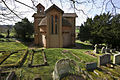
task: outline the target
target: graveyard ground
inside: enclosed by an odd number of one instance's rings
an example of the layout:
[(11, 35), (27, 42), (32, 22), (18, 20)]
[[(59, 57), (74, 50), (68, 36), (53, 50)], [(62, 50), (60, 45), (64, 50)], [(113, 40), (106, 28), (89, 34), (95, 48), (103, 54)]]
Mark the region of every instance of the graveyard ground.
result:
[[(89, 71), (85, 70), (85, 63), (90, 62), (97, 62), (97, 57), (95, 57), (89, 54), (88, 54), (84, 52), (93, 51), (93, 49), (92, 45), (88, 43), (84, 43), (77, 40), (76, 43), (77, 47), (73, 48), (52, 48), (46, 49), (44, 50), (46, 54), (47, 60), (48, 65), (41, 66), (37, 67), (29, 67), (28, 64), (33, 60), (32, 66), (33, 65), (42, 64), (44, 63), (42, 54), (41, 49), (42, 48), (34, 48), (34, 56), (32, 55), (33, 51), (27, 46), (21, 43), (17, 42), (16, 42), (13, 40), (12, 42), (4, 41), (5, 42), (0, 42), (0, 67), (1, 67), (3, 72), (15, 71), (16, 75), (17, 73), (17, 78), (19, 78), (21, 80), (31, 80), (35, 77), (41, 77), (42, 79), (43, 80), (52, 80), (52, 72), (53, 72), (56, 61), (57, 61), (63, 58), (67, 58), (75, 60), (82, 70), (86, 71), (89, 77), (90, 77), (90, 75), (93, 80), (102, 79), (100, 80), (104, 79), (113, 80), (120, 77), (120, 66), (118, 65), (117, 65), (113, 68), (109, 68), (105, 66), (101, 66), (101, 68), (97, 69), (96, 69), (93, 71)], [(28, 50), (27, 54), (25, 54), (26, 52), (22, 50), (26, 50), (26, 49)], [(16, 53), (11, 54), (12, 52), (14, 52)], [(14, 67), (18, 66), (17, 67), (17, 68)], [(17, 52), (14, 51), (19, 51)], [(98, 56), (100, 55), (95, 55)]]

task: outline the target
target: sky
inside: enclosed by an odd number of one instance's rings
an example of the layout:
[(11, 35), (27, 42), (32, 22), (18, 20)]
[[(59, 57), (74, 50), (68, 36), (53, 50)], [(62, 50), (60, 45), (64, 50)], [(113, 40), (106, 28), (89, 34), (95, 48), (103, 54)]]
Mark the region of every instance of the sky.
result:
[[(83, 10), (85, 14), (83, 14), (83, 12), (76, 10), (75, 10), (72, 8), (71, 7), (70, 0), (61, 0), (62, 1), (62, 5), (60, 2), (60, 0), (54, 0), (53, 1), (53, 3), (57, 5), (59, 7), (65, 12), (63, 13), (73, 13), (75, 12), (78, 16), (76, 20), (76, 25), (79, 26), (84, 22), (86, 21), (87, 17), (93, 18), (95, 15), (98, 15), (104, 12), (106, 12), (104, 8), (102, 12), (102, 8), (100, 8), (103, 3), (101, 3), (103, 0), (94, 0), (96, 1), (95, 4), (96, 5), (92, 5), (91, 3), (84, 4), (86, 3), (80, 4), (76, 4), (77, 9), (81, 9)], [(34, 20), (35, 19), (31, 16), (37, 11), (35, 10), (33, 10), (23, 5), (16, 2), (13, 1), (15, 0), (8, 0), (7, 4), (8, 4), (10, 8), (14, 9), (14, 8), (17, 10), (15, 11), (20, 13), (20, 17), (25, 18), (23, 17), (27, 17), (29, 20), (29, 21), (33, 22)], [(45, 10), (51, 6), (53, 4), (49, 1), (51, 0), (36, 0), (35, 5), (38, 5), (36, 4), (41, 3), (45, 8)], [(32, 5), (31, 0), (18, 0), (30, 6), (33, 6), (33, 3)], [(113, 0), (113, 3), (116, 5), (114, 6), (120, 7), (120, 0)], [(109, 2), (108, 5), (106, 9), (108, 11), (112, 11), (112, 6)], [(14, 24), (15, 22), (16, 21), (11, 21), (10, 25), (11, 24)], [(79, 1), (88, 1), (86, 0), (76, 0)], [(105, 0), (106, 1), (104, 4), (108, 3), (107, 2), (109, 0)], [(120, 13), (120, 10), (117, 10), (117, 13)], [(17, 19), (16, 22), (21, 20), (19, 19)], [(0, 6), (4, 6), (5, 5), (1, 5), (0, 3)], [(102, 7), (105, 8), (105, 6)]]

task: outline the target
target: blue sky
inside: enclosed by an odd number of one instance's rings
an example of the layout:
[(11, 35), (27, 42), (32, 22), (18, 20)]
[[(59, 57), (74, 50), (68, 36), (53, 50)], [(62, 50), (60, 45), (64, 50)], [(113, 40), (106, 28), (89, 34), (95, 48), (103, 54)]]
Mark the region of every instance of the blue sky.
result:
[[(91, 3), (87, 3), (87, 4), (79, 4), (80, 5), (76, 4), (77, 9), (82, 9), (85, 12), (85, 14), (82, 13), (81, 11), (75, 11), (78, 16), (78, 18), (76, 19), (76, 25), (78, 25), (78, 26), (81, 25), (81, 23), (83, 23), (84, 21), (86, 21), (87, 18), (87, 16), (89, 17), (93, 17), (98, 14), (98, 15), (101, 14), (102, 11), (102, 8), (100, 8), (102, 6), (103, 3), (102, 4), (103, 0), (95, 0), (95, 5), (94, 4), (92, 9), (92, 4)], [(23, 18), (23, 17), (27, 17), (32, 23), (34, 19), (33, 18), (32, 16), (35, 13), (35, 11), (16, 2), (14, 3), (14, 1), (13, 0), (10, 0), (10, 1), (13, 1), (13, 2), (9, 2), (9, 0), (8, 0), (8, 2), (7, 2), (11, 8), (14, 8), (14, 4), (16, 4), (16, 7), (17, 8), (16, 11), (20, 12), (21, 13), (21, 16)], [(74, 9), (73, 8), (72, 9), (70, 4), (70, 0), (61, 0), (62, 1), (62, 4), (60, 3), (60, 0), (53, 0), (53, 3), (55, 4), (59, 7), (64, 11), (64, 13), (73, 13), (74, 12)], [(43, 6), (45, 6), (45, 9), (49, 8), (52, 5), (51, 3), (50, 0), (36, 0), (35, 5), (37, 5), (39, 3), (43, 4)], [(18, 0), (26, 4), (28, 4), (29, 6), (34, 6), (32, 5), (31, 0)], [(113, 0), (113, 3), (115, 4), (115, 6), (120, 7), (120, 0)], [(108, 4), (107, 8), (106, 7), (107, 11), (112, 11), (111, 4), (110, 3)], [(77, 1), (87, 1), (87, 0), (77, 0)], [(105, 2), (105, 5), (109, 0), (105, 0), (106, 2)], [(117, 13), (120, 13), (120, 10), (117, 10)], [(103, 9), (103, 12), (106, 12), (105, 9)], [(11, 22), (13, 24), (15, 23), (14, 21), (13, 22)], [(20, 21), (20, 19), (17, 20), (17, 21)], [(103, 6), (105, 8), (105, 6)], [(87, 16), (85, 14), (87, 14)], [(61, 6), (61, 5), (63, 5)], [(90, 1), (90, 0), (89, 0)], [(4, 5), (3, 5), (4, 6)]]

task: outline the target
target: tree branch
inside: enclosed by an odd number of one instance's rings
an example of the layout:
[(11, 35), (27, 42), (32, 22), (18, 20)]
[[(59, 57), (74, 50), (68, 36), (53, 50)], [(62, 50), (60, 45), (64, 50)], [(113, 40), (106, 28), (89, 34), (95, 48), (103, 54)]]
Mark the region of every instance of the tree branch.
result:
[(35, 4), (33, 0), (31, 0), (32, 3), (35, 8)]
[(17, 0), (14, 0), (19, 3), (32, 9), (35, 10), (34, 8), (24, 3)]
[(19, 18), (22, 19), (21, 17), (17, 15), (14, 11), (10, 9), (4, 0), (1, 0), (7, 8), (9, 10), (15, 15)]

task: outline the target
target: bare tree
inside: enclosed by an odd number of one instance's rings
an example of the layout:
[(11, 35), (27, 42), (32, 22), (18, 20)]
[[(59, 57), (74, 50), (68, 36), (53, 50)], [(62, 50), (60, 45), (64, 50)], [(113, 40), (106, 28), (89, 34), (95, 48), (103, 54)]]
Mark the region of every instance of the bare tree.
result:
[[(101, 11), (101, 13), (106, 12), (110, 12), (114, 14), (115, 14), (119, 11), (117, 10), (120, 10), (120, 5), (119, 7), (120, 1), (118, 0), (58, 0), (57, 3), (59, 3), (63, 9), (65, 7), (67, 6), (63, 4), (68, 3), (70, 5), (69, 9), (73, 9), (75, 11), (73, 12), (78, 12), (82, 13), (88, 17), (89, 17), (88, 14), (90, 12), (94, 9), (97, 9)], [(19, 11), (18, 7), (19, 9), (19, 7), (21, 4), (21, 6), (26, 7), (34, 11), (36, 11), (36, 10), (35, 6), (39, 3), (37, 2), (40, 2), (40, 0), (26, 0), (31, 2), (32, 5), (30, 5), (30, 3), (25, 3), (24, 1), (18, 0), (1, 0), (0, 3), (0, 22), (5, 23), (7, 21), (11, 22), (12, 21), (17, 21), (18, 19), (22, 19), (24, 14), (25, 14), (25, 11)], [(56, 3), (56, 0), (44, 0), (44, 2), (53, 4), (57, 4)], [(88, 7), (87, 11), (79, 6), (82, 6), (80, 5), (88, 6), (87, 9)], [(17, 5), (19, 4), (20, 4), (20, 5)]]

